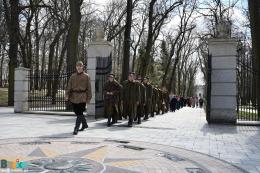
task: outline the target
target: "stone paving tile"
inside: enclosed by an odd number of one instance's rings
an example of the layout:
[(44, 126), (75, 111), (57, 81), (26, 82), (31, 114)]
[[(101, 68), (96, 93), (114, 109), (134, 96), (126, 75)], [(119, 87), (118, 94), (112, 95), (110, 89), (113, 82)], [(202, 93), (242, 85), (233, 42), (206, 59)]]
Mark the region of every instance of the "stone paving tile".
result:
[[(163, 115), (157, 116), (146, 121), (139, 125), (130, 129), (126, 127), (118, 126), (108, 128), (105, 126), (106, 120), (95, 121), (89, 122), (89, 128), (75, 137), (71, 135), (73, 128), (75, 117), (46, 115), (18, 114), (13, 114), (11, 108), (0, 108), (0, 131), (1, 129), (0, 139), (26, 137), (72, 137), (79, 140), (80, 138), (91, 137), (110, 138), (115, 139), (141, 141), (173, 146), (199, 152), (231, 162), (240, 167), (244, 168), (250, 172), (259, 172), (260, 144), (260, 127), (254, 126), (211, 125), (208, 125), (205, 118), (205, 112), (201, 109), (184, 108), (174, 113), (170, 113)], [(122, 124), (126, 124), (125, 120)], [(245, 162), (249, 164), (242, 164)]]

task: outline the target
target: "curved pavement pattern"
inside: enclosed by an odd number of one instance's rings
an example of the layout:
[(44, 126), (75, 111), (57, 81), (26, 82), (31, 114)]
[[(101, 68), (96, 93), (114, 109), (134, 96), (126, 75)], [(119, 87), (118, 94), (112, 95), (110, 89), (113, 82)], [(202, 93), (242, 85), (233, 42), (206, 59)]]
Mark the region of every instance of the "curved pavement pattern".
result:
[(43, 173), (47, 172), (52, 173), (67, 173), (71, 172), (80, 173), (96, 173), (100, 172), (109, 173), (148, 173), (152, 172), (157, 173), (224, 173), (239, 173), (244, 171), (227, 163), (211, 157), (198, 153), (178, 148), (155, 144), (141, 142), (113, 140), (93, 138), (79, 138), (76, 140), (72, 138), (64, 139), (42, 138), (24, 138), (20, 139), (14, 139), (7, 142), (1, 141), (0, 146), (0, 154), (8, 160), (15, 161), (18, 157), (20, 161), (26, 162), (27, 166), (23, 172)]
[(32, 160), (30, 165), (39, 171), (46, 169), (50, 170), (56, 167), (59, 170), (53, 170), (49, 172), (55, 172), (65, 168), (68, 170), (85, 170), (115, 172), (173, 172), (195, 173), (214, 172), (243, 172), (243, 170), (253, 173), (260, 173), (260, 127), (250, 126), (207, 125), (204, 111), (200, 109), (184, 108), (174, 113), (157, 116), (131, 128), (126, 127), (126, 120), (119, 123), (114, 126), (107, 128), (105, 120), (94, 121), (89, 119), (89, 128), (75, 136), (71, 135), (75, 121), (75, 117), (68, 116), (24, 114), (14, 114), (12, 108), (0, 108), (0, 145), (0, 156), (5, 157), (9, 156), (11, 160), (19, 156), (21, 160)]

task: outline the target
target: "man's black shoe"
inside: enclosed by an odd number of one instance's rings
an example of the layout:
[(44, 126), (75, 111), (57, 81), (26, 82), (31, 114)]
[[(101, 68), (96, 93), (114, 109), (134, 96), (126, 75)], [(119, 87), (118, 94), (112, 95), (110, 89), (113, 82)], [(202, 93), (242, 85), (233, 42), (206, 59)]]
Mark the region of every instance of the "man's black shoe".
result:
[(76, 130), (74, 130), (73, 135), (77, 135), (78, 133), (78, 131)]
[(77, 131), (84, 131), (84, 129), (88, 128), (88, 125), (83, 125), (85, 126), (81, 126), (83, 127)]

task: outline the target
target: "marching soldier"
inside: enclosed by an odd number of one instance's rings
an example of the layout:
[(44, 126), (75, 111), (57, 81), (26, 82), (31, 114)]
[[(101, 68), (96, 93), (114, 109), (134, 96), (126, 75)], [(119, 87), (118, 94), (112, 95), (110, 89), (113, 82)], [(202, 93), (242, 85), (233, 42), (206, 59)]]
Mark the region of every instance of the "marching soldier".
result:
[(144, 113), (145, 115), (144, 120), (150, 119), (149, 118), (149, 114), (150, 112), (152, 116), (152, 103), (153, 89), (152, 85), (149, 82), (149, 78), (147, 77), (145, 77), (143, 82), (145, 87), (146, 87), (146, 102), (144, 108)]
[(134, 73), (129, 73), (128, 78), (128, 80), (123, 82), (122, 98), (124, 107), (123, 106), (124, 116), (129, 116), (128, 125), (130, 127), (132, 127), (133, 121), (134, 116), (135, 118), (136, 113), (136, 109), (140, 99), (139, 98), (139, 88), (135, 81), (134, 80)]
[(166, 114), (169, 110), (169, 106), (170, 102), (169, 93), (165, 86), (162, 88), (163, 93), (163, 97), (165, 105), (165, 108)]
[[(108, 79), (104, 86), (104, 101), (105, 109), (104, 111), (108, 118), (107, 126), (109, 127), (112, 124), (117, 123), (118, 117), (118, 105), (120, 89), (120, 85), (114, 78), (114, 74), (109, 74)], [(112, 119), (112, 123), (111, 124), (111, 119)]]
[(137, 107), (137, 111), (136, 118), (138, 120), (138, 124), (141, 124), (141, 117), (143, 117), (144, 113), (144, 106), (146, 102), (146, 89), (144, 85), (143, 83), (142, 85), (142, 80), (141, 76), (138, 76), (136, 83), (139, 85), (139, 91), (140, 89), (139, 95), (140, 93), (139, 99), (140, 97), (139, 103)]
[[(73, 110), (77, 116), (74, 130), (73, 135), (77, 135), (78, 131), (82, 131), (86, 128), (88, 128), (87, 122), (83, 114), (83, 113), (86, 109), (86, 103), (87, 105), (90, 101), (92, 97), (91, 88), (90, 78), (88, 74), (84, 72), (84, 66), (82, 61), (78, 61), (76, 64), (76, 68), (77, 72), (73, 74), (72, 75), (69, 80), (65, 94), (65, 100), (71, 102), (73, 106)], [(82, 128), (79, 130), (80, 125), (82, 122)]]
[(161, 110), (162, 114), (166, 113), (165, 112), (165, 104), (163, 91), (160, 87), (159, 90), (160, 99), (158, 104), (160, 105), (159, 108), (159, 114)]
[(158, 98), (158, 91), (156, 87), (154, 86), (153, 87), (152, 103), (152, 110), (151, 117), (154, 117), (154, 112), (157, 112), (157, 104), (158, 100), (157, 102)]
[(157, 106), (156, 113), (158, 116), (160, 114), (160, 110), (162, 110), (162, 105), (163, 107), (162, 103), (163, 105), (162, 101), (163, 99), (162, 98), (162, 94), (161, 90), (157, 85), (156, 87), (157, 97), (156, 102)]

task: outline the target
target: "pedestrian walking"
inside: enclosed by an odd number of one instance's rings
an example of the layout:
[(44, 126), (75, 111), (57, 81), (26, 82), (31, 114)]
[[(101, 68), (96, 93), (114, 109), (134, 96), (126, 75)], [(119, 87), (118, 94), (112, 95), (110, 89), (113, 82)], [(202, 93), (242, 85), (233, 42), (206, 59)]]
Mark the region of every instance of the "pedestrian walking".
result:
[[(76, 64), (76, 73), (73, 73), (69, 79), (65, 94), (65, 100), (71, 102), (73, 107), (74, 112), (77, 116), (75, 125), (73, 133), (73, 135), (77, 135), (78, 131), (82, 131), (88, 127), (86, 119), (83, 114), (83, 113), (86, 109), (86, 104), (90, 103), (91, 97), (92, 99), (91, 87), (90, 78), (88, 74), (84, 72), (84, 65), (82, 61), (78, 61)], [(81, 129), (79, 129), (81, 123), (82, 125)]]

